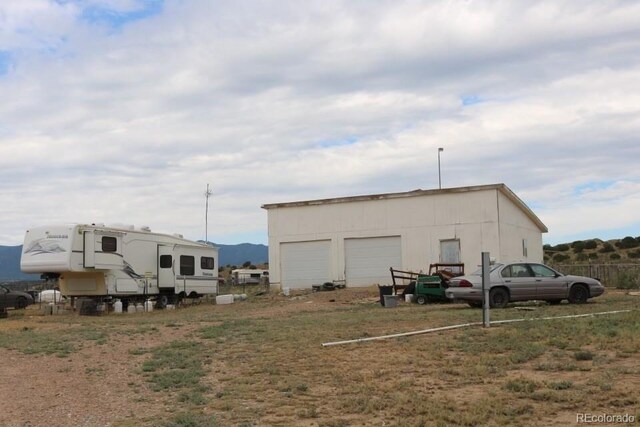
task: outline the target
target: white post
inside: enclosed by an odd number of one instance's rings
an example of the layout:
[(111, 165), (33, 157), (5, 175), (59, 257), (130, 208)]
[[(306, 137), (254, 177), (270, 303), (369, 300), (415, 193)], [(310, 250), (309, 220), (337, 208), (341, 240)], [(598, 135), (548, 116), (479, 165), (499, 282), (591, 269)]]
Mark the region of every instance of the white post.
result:
[(440, 157), (440, 153), (445, 149), (441, 148), (438, 148), (438, 171), (439, 185), (439, 189), (441, 189), (442, 188), (441, 183), (441, 176)]
[(205, 193), (206, 200), (205, 217), (205, 244), (208, 244), (208, 202), (209, 198), (212, 194), (212, 192), (209, 188), (209, 184), (207, 184), (207, 189)]
[(490, 257), (489, 252), (482, 252), (482, 281), (483, 303), (483, 327), (490, 327), (490, 303), (489, 299), (490, 283)]

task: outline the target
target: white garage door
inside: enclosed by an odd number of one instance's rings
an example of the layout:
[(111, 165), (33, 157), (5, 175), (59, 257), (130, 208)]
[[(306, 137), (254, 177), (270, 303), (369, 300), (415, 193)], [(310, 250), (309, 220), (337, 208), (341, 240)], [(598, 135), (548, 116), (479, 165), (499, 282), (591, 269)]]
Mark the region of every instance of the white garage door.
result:
[(392, 236), (390, 237), (383, 237), (352, 239), (345, 239), (345, 252), (346, 278), (348, 286), (368, 286), (374, 284), (388, 284), (391, 280), (389, 268), (402, 269), (401, 240), (400, 236)]
[(293, 288), (309, 288), (313, 285), (320, 284), (331, 281), (330, 276), (330, 240), (288, 243), (281, 243), (280, 247), (281, 265), (281, 277), (282, 287)]

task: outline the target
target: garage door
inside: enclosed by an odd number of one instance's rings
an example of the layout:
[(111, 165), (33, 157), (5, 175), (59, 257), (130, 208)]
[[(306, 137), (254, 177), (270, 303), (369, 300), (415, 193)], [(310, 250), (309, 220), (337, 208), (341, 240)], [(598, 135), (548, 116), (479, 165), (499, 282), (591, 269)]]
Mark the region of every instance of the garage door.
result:
[(293, 288), (309, 288), (313, 285), (320, 284), (330, 281), (330, 240), (324, 240), (320, 241), (299, 242), (291, 243), (281, 243), (280, 247), (281, 265), (281, 279), (282, 287)]
[(389, 269), (391, 267), (398, 269), (402, 268), (401, 240), (400, 236), (392, 236), (390, 237), (382, 237), (355, 239), (345, 239), (345, 254), (346, 278), (348, 286), (368, 286), (374, 284), (389, 284), (391, 279)]

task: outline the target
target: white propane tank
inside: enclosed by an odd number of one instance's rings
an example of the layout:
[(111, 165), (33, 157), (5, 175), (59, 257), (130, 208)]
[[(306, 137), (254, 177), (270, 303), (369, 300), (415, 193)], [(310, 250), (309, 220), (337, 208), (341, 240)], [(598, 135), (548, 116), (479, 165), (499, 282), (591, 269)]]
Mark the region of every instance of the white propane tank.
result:
[(166, 309), (169, 310), (173, 310), (175, 309), (175, 305), (173, 304), (167, 304)]
[(114, 313), (115, 313), (119, 314), (123, 312), (123, 306), (122, 302), (118, 299), (116, 299), (114, 303)]
[(144, 312), (144, 305), (141, 303), (137, 303), (135, 307), (136, 307), (136, 312)]
[(149, 312), (153, 311), (153, 300), (152, 302), (149, 298), (147, 301), (146, 299), (144, 306), (145, 304), (145, 311)]
[(134, 303), (132, 302), (131, 301), (128, 305), (127, 309), (127, 313), (131, 314), (136, 312), (136, 307)]

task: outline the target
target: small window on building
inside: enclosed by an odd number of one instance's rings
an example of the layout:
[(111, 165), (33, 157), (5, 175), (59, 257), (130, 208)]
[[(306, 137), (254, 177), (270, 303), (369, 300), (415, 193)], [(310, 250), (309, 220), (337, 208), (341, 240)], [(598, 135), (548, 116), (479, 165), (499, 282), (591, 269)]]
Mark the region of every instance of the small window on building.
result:
[(103, 236), (102, 239), (101, 246), (102, 252), (116, 252), (117, 250), (117, 237)]
[(453, 239), (449, 240), (440, 240), (440, 263), (460, 263), (460, 239)]
[(195, 273), (195, 257), (191, 256), (181, 255), (180, 258), (180, 275), (187, 276), (193, 276)]
[(161, 255), (160, 258), (160, 268), (171, 268), (173, 263), (172, 256), (170, 255)]
[(522, 241), (522, 245), (523, 257), (526, 258), (527, 258), (528, 254), (527, 243), (527, 239), (523, 239)]
[(201, 257), (201, 269), (206, 270), (213, 270), (215, 267), (214, 257)]

